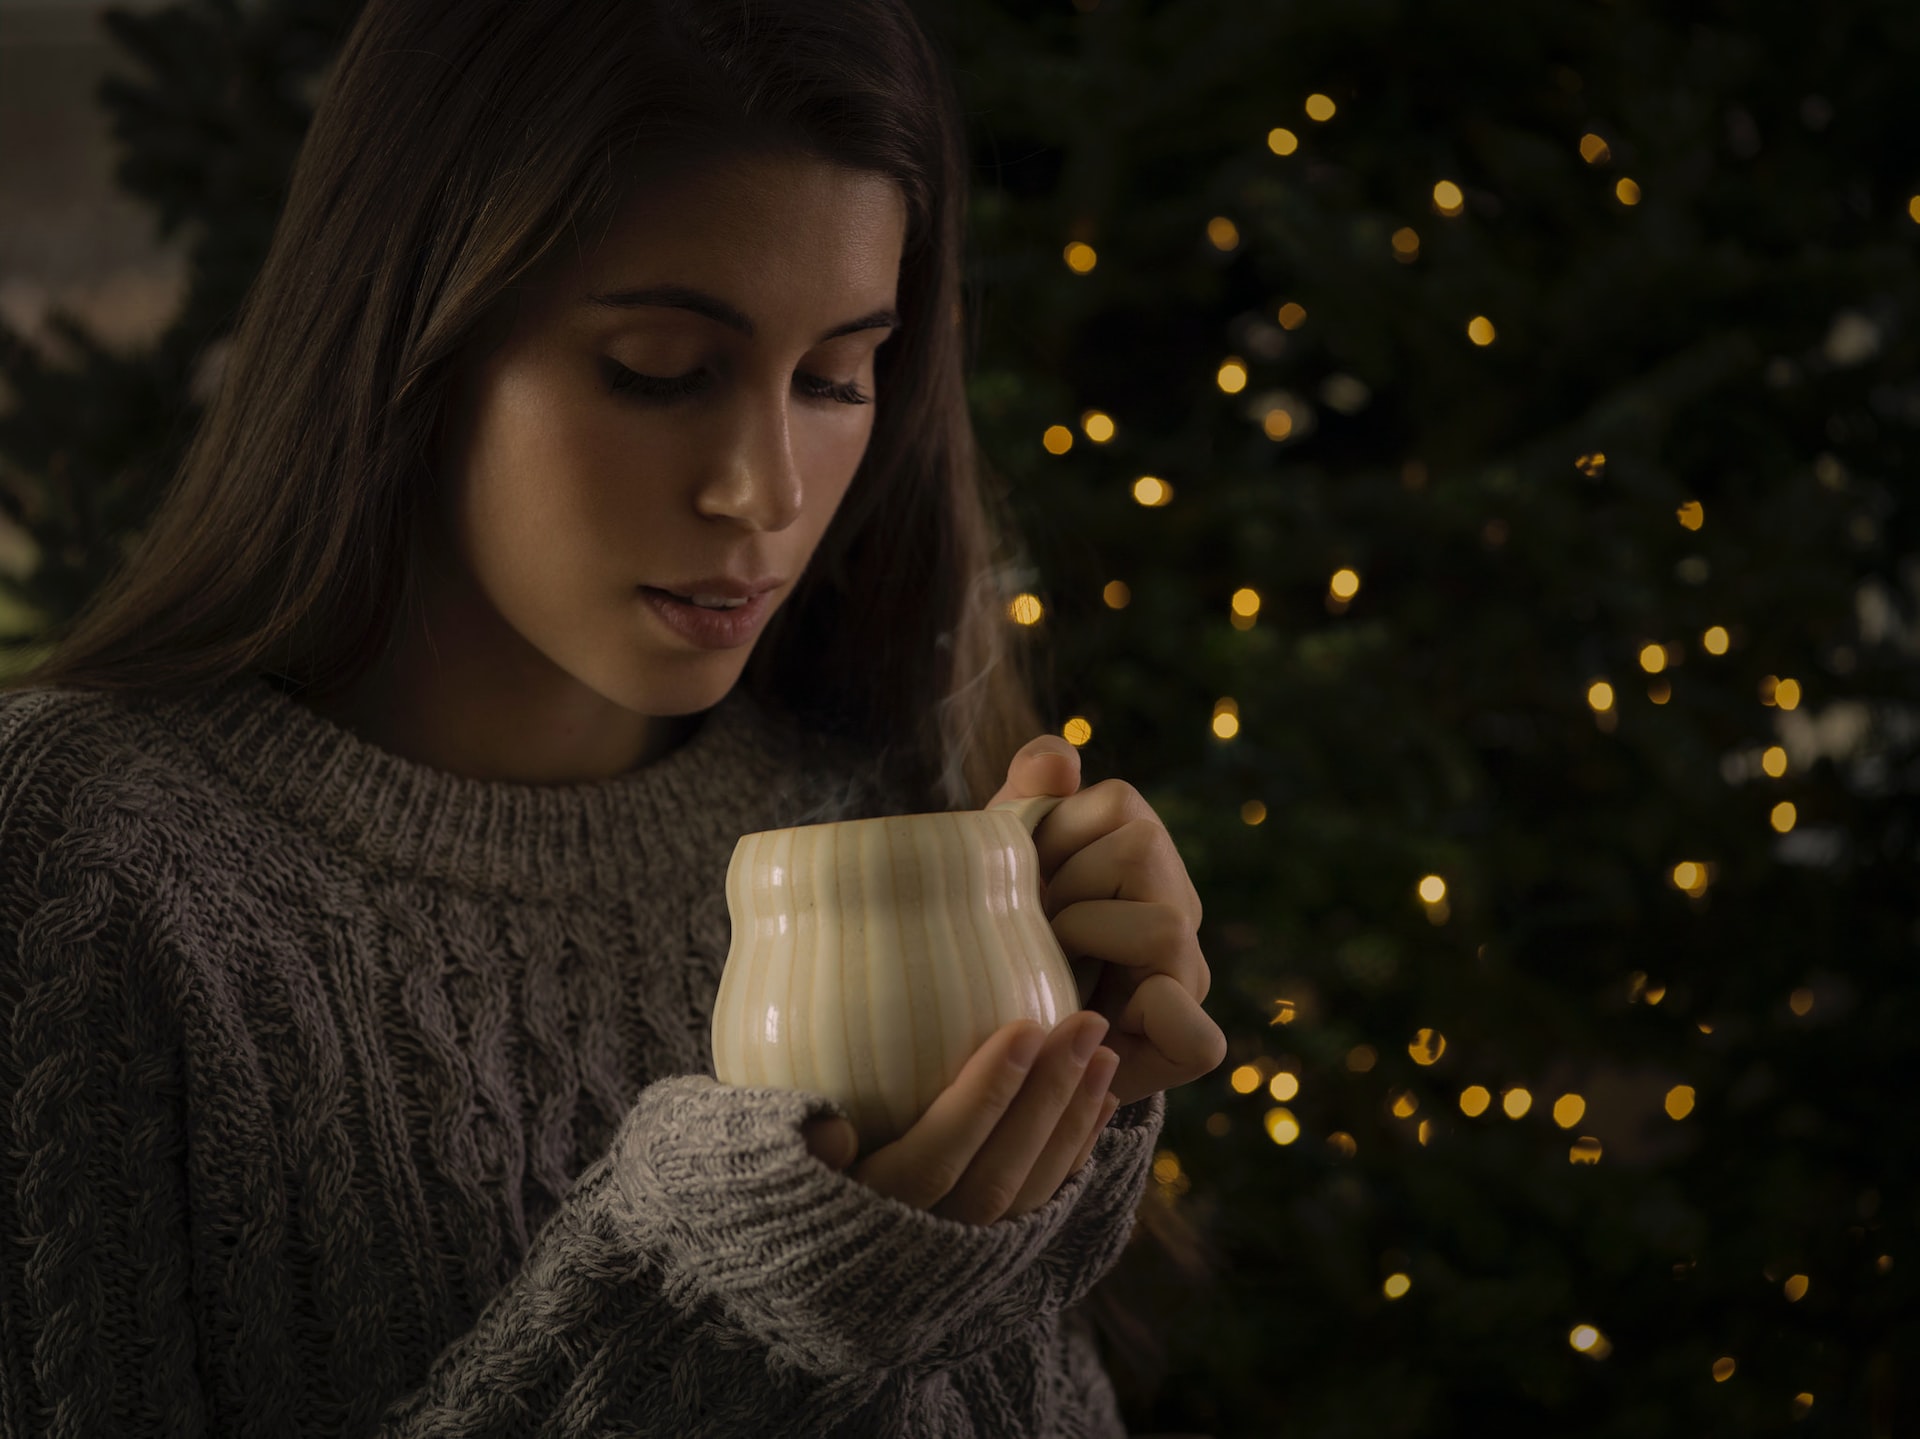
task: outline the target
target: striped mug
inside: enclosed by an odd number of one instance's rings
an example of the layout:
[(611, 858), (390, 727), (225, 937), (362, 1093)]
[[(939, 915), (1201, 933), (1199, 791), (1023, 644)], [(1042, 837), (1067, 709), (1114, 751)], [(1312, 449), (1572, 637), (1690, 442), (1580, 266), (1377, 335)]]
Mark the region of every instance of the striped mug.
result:
[(1036, 796), (978, 810), (881, 817), (754, 832), (738, 839), (725, 880), (732, 938), (716, 996), (711, 1033), (715, 1075), (722, 1083), (804, 1090), (837, 1100), (858, 1131), (861, 1156), (903, 1135), (995, 1029), (1024, 1017), (1050, 1029), (1088, 1002), (1103, 962), (1089, 958), (1068, 962), (1042, 909), (1034, 830), (1062, 797)]

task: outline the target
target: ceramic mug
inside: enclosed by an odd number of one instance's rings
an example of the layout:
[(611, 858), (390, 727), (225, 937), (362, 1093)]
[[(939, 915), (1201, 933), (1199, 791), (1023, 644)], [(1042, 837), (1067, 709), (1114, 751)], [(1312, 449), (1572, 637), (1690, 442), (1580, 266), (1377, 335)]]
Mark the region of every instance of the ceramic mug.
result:
[(1050, 1029), (1088, 1002), (1103, 962), (1090, 958), (1069, 963), (1042, 910), (1034, 829), (1061, 797), (1040, 795), (985, 809), (851, 820), (757, 832), (738, 839), (725, 882), (732, 938), (716, 997), (711, 1034), (716, 1077), (723, 1083), (805, 1090), (838, 1100), (858, 1131), (861, 1155), (904, 1134), (994, 1030), (1023, 1017)]

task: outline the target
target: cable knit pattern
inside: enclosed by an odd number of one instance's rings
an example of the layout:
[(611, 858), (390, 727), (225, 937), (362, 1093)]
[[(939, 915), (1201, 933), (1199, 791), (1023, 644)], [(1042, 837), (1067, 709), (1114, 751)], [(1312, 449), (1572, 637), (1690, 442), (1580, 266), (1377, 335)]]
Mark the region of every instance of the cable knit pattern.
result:
[(816, 1436), (1124, 1436), (1080, 1302), (1125, 1247), (1165, 1111), (1160, 1094), (1118, 1112), (1083, 1169), (1041, 1210), (986, 1227), (957, 1224), (883, 1197), (811, 1158), (799, 1126), (837, 1108), (822, 1096), (715, 1082), (707, 1031), (730, 936), (723, 881), (738, 836), (762, 829), (903, 811), (848, 748), (797, 730), (735, 690), (661, 761), (604, 783), (540, 786), (469, 780), (379, 750), (254, 676), (167, 702), (44, 688), (0, 697), (0, 1318), (0, 1431), (9, 1436)]

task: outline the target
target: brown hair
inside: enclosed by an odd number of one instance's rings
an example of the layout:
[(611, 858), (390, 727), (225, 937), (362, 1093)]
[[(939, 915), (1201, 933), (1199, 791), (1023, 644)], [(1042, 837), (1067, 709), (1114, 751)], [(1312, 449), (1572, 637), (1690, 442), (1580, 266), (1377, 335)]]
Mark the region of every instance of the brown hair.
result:
[[(904, 325), (877, 356), (875, 428), (861, 466), (803, 578), (764, 632), (741, 679), (757, 701), (872, 754), (887, 786), (928, 808), (980, 808), (999, 787), (1014, 751), (1042, 730), (1029, 651), (1004, 611), (1022, 553), (1002, 488), (980, 464), (966, 404), (961, 255), (969, 172), (960, 110), (945, 61), (903, 0), (370, 0), (345, 40), (300, 149), (268, 254), (239, 311), (219, 381), (178, 471), (134, 549), (78, 614), (51, 632), (53, 647), (37, 667), (0, 685), (175, 693), (258, 672), (295, 691), (346, 686), (381, 657), (418, 598), (410, 551), (425, 516), (451, 369), (531, 274), (607, 223), (651, 162), (692, 163), (750, 150), (796, 150), (895, 180), (909, 204), (897, 306)], [(1154, 1363), (1149, 1335), (1101, 1290), (1091, 1302), (1099, 1327), (1135, 1371)], [(1149, 1193), (1141, 1228), (1174, 1239), (1175, 1216)]]

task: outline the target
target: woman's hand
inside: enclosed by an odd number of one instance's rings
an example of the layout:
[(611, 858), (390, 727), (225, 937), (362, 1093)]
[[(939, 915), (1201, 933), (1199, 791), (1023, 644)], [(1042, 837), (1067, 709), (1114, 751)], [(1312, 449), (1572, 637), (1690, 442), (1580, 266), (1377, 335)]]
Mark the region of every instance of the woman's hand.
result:
[[(984, 1225), (1042, 1207), (1085, 1162), (1118, 1101), (1107, 1089), (1120, 1060), (1114, 1051), (1098, 1046), (1109, 1025), (1102, 1016), (1083, 1009), (1047, 1031), (1031, 1020), (1016, 1020), (991, 1034), (905, 1135), (865, 1156), (849, 1171), (853, 1179), (909, 1205), (960, 1222)], [(858, 1136), (849, 1120), (825, 1116), (802, 1126), (810, 1152), (833, 1169), (844, 1170), (858, 1152)]]
[(1041, 735), (1022, 747), (1010, 763), (1007, 781), (987, 806), (1036, 795), (1067, 796), (1042, 820), (1035, 833), (1044, 910), (1067, 959), (1092, 958), (1106, 962), (1087, 1005), (1112, 1023), (1107, 1041), (1121, 1061), (1112, 1088), (1119, 1104), (1126, 1104), (1208, 1074), (1224, 1061), (1226, 1036), (1200, 1006), (1210, 988), (1210, 970), (1197, 942), (1203, 907), (1175, 845), (1155, 811), (1131, 785), (1109, 778), (1080, 793), (1080, 754), (1063, 736)]

